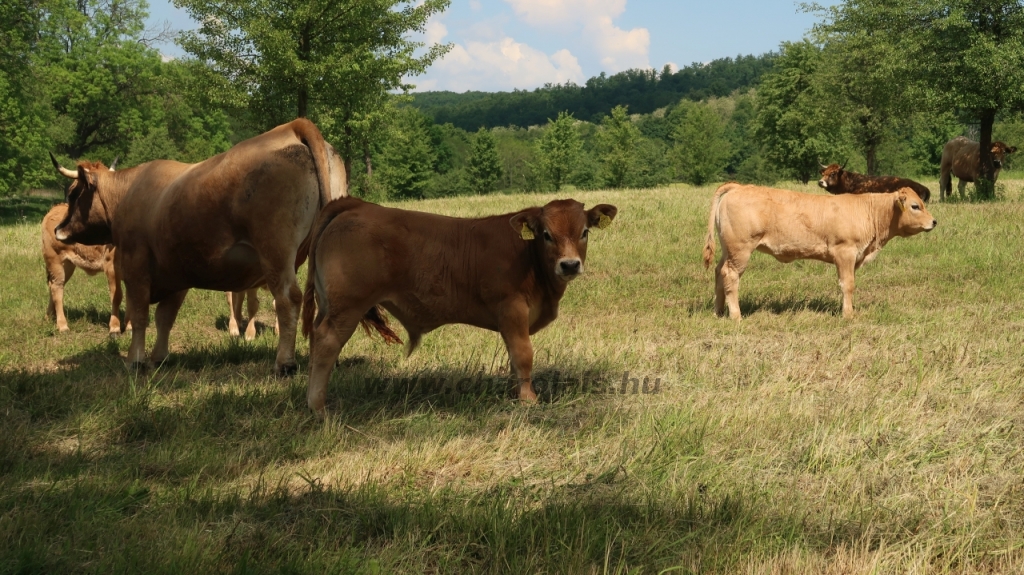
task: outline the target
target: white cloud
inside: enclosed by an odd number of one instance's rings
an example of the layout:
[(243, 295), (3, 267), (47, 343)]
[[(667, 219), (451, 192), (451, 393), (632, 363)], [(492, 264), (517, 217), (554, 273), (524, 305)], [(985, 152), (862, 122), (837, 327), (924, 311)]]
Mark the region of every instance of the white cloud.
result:
[(443, 59), (432, 66), (427, 79), (421, 80), (412, 79), (418, 90), (450, 90), (460, 92), (468, 90), (483, 90), (488, 91), (530, 88), (549, 83), (582, 82), (584, 78), (579, 62), (568, 50), (560, 50), (549, 56), (541, 51), (507, 37), (489, 42), (470, 41), (463, 44), (455, 44), (452, 49)]
[(603, 67), (610, 72), (616, 72), (629, 68), (649, 68), (650, 33), (646, 28), (636, 28), (627, 31), (614, 25), (614, 20), (626, 10), (626, 0), (505, 0), (525, 23), (538, 27), (556, 27), (581, 26), (584, 37), (588, 38)]
[(424, 28), (423, 39), (427, 46), (439, 43), (448, 35), (448, 29), (444, 24), (435, 18), (431, 18), (426, 24)]

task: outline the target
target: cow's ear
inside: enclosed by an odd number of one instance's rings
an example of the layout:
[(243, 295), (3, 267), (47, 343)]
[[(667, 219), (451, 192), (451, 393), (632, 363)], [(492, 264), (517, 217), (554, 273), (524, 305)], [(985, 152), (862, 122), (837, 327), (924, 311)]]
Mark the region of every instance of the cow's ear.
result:
[(1012, 146), (1008, 148), (1006, 152), (1007, 154), (1016, 152), (1017, 150), (1017, 148)]
[(90, 188), (95, 188), (97, 183), (97, 177), (95, 173), (80, 165), (78, 169), (77, 179), (81, 185), (85, 185)]
[(516, 214), (510, 218), (510, 225), (520, 236), (524, 240), (533, 240), (540, 231), (540, 218), (541, 208), (532, 208)]
[(587, 217), (588, 227), (597, 227), (602, 230), (611, 224), (617, 213), (617, 207), (607, 204), (600, 204), (587, 211)]
[(895, 203), (897, 208), (902, 212), (906, 211), (907, 207), (906, 205), (908, 197), (905, 190), (902, 189), (898, 192)]

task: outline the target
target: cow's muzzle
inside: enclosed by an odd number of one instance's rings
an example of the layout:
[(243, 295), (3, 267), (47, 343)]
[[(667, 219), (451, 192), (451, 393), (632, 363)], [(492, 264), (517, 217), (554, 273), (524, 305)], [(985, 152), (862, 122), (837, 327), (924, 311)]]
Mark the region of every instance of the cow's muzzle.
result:
[(579, 275), (583, 270), (583, 268), (581, 260), (577, 258), (567, 258), (558, 261), (556, 268), (556, 274), (564, 279), (571, 279)]

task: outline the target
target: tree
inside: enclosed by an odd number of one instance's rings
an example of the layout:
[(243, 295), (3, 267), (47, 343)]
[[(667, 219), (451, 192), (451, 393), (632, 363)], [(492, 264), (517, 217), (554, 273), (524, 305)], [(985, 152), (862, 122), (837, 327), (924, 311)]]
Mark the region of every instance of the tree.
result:
[(695, 185), (702, 185), (720, 176), (726, 168), (732, 152), (730, 144), (725, 132), (725, 122), (721, 115), (707, 103), (693, 103), (685, 101), (679, 104), (685, 111), (672, 134), (674, 142), (673, 155), (677, 163), (678, 172), (684, 180)]
[(379, 156), (379, 173), (388, 196), (405, 199), (417, 199), (426, 197), (430, 181), (435, 173), (436, 156), (432, 143), (432, 137), (428, 125), (431, 121), (414, 109), (408, 108), (396, 109), (394, 120), (387, 131), (388, 137)]
[(392, 91), (412, 88), (405, 78), (423, 73), (430, 64), (449, 50), (450, 46), (435, 44), (416, 55), (423, 44), (410, 39), (410, 33), (423, 31), (428, 19), (448, 7), (450, 0), (174, 0), (175, 5), (186, 9), (202, 25), (197, 31), (184, 33), (178, 42), (185, 50), (207, 64), (219, 75), (227, 79), (234, 90), (225, 95), (226, 102), (251, 109), (262, 130), (298, 117), (309, 117), (321, 124), (327, 136), (337, 143), (351, 175), (350, 160), (358, 154), (367, 155), (373, 130), (381, 125), (377, 115)]
[(891, 68), (902, 83), (912, 85), (921, 96), (915, 104), (921, 107), (929, 104), (938, 111), (958, 111), (979, 125), (982, 177), (976, 184), (980, 198), (994, 197), (994, 164), (990, 153), (993, 125), (999, 112), (1020, 107), (1024, 100), (1024, 2), (1016, 0), (847, 0), (841, 4), (830, 8), (812, 7), (823, 13), (826, 27), (847, 34), (864, 34), (886, 47), (885, 58), (874, 65)]
[(476, 135), (473, 150), (468, 162), (468, 172), (472, 179), (471, 186), (476, 194), (487, 194), (494, 190), (495, 186), (502, 177), (503, 171), (500, 158), (493, 135), (487, 129), (481, 128)]
[(598, 142), (604, 164), (602, 168), (604, 173), (604, 181), (607, 186), (614, 188), (626, 187), (637, 167), (638, 160), (637, 147), (642, 137), (639, 130), (632, 122), (625, 106), (616, 106), (609, 115), (602, 118), (602, 129), (598, 134)]
[(820, 162), (835, 155), (841, 136), (841, 127), (825, 118), (820, 106), (823, 88), (816, 74), (820, 60), (820, 50), (807, 40), (794, 43), (783, 43), (782, 51), (772, 71), (764, 76), (757, 95), (757, 115), (754, 125), (754, 134), (768, 160), (789, 175), (797, 178), (805, 184), (818, 172)]
[(547, 129), (539, 144), (541, 155), (540, 166), (545, 178), (550, 182), (556, 192), (561, 190), (562, 186), (577, 169), (582, 151), (582, 143), (575, 126), (575, 120), (569, 112), (559, 112), (557, 119), (553, 121), (549, 119)]

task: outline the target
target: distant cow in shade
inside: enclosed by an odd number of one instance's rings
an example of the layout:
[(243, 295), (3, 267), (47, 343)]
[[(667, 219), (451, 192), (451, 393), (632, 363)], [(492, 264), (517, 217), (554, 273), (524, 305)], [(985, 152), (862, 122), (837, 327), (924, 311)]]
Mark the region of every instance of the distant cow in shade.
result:
[(827, 166), (822, 165), (821, 178), (817, 184), (831, 194), (891, 193), (904, 188), (912, 188), (922, 200), (927, 202), (930, 198), (930, 191), (926, 186), (909, 179), (892, 176), (869, 176), (845, 170), (843, 166), (834, 163)]
[[(941, 156), (939, 185), (941, 198), (946, 198), (951, 194), (952, 184), (952, 176), (959, 178), (958, 189), (960, 196), (964, 197), (966, 183), (975, 183), (981, 174), (980, 144), (961, 136), (946, 143)], [(995, 182), (1007, 155), (1016, 152), (1017, 148), (998, 141), (992, 142), (990, 150), (992, 155), (995, 169), (993, 173), (993, 183)]]

